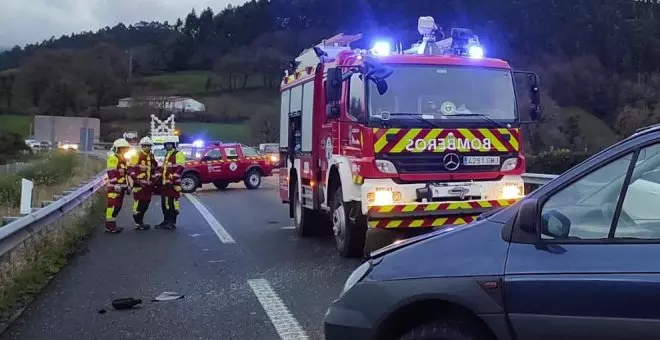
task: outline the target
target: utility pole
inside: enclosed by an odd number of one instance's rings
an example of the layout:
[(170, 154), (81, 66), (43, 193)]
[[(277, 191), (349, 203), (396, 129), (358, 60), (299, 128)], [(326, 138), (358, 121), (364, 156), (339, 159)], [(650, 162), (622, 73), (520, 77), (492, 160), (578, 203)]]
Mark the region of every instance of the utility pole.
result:
[(129, 79), (130, 80), (132, 76), (133, 62), (133, 58), (132, 54), (130, 50), (126, 50), (125, 52), (128, 56), (128, 74), (127, 79)]

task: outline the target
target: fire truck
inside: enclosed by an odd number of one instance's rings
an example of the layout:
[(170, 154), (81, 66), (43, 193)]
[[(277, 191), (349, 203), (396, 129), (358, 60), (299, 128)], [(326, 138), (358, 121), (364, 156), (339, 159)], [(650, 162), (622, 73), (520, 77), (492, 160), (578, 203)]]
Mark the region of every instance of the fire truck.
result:
[[(280, 156), (286, 162), (280, 172), (280, 196), (283, 203), (288, 203), (297, 233), (301, 236), (315, 235), (322, 228), (332, 228), (339, 254), (347, 257), (360, 256), (405, 238), (439, 228), (469, 223), (485, 212), (513, 204), (523, 196), (524, 187), (521, 175), (525, 171), (520, 125), (539, 119), (540, 111), (538, 76), (532, 72), (514, 72), (506, 61), (485, 57), (477, 36), (469, 29), (456, 28), (445, 38), (432, 17), (419, 17), (418, 29), (423, 39), (409, 49), (395, 48), (389, 42), (376, 42), (371, 49), (352, 49), (350, 44), (362, 36), (338, 34), (301, 53), (286, 72), (281, 85)], [(529, 111), (523, 120), (517, 102), (516, 90), (522, 85), (526, 90), (522, 92), (529, 101)]]

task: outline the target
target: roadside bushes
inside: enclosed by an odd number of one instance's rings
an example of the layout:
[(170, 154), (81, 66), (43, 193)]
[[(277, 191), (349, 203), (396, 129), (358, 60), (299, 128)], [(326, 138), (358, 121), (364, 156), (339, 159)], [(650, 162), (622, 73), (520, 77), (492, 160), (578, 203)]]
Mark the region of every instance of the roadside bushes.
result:
[(27, 179), (33, 182), (36, 186), (49, 186), (61, 183), (73, 175), (77, 160), (75, 154), (68, 152), (56, 152), (44, 160), (33, 164), (14, 174), (6, 174), (0, 175), (0, 206), (11, 208), (15, 208), (19, 206), (20, 202), (21, 188), (21, 178)]
[(60, 151), (55, 153), (47, 159), (45, 161), (37, 163), (22, 170), (18, 173), (19, 177), (27, 179), (31, 181), (36, 185), (53, 185), (61, 182), (72, 175), (76, 162), (75, 154), (68, 152), (64, 152)]
[(557, 149), (557, 150), (541, 152), (537, 155), (526, 156), (527, 168), (526, 172), (535, 173), (560, 174), (587, 159), (594, 153), (590, 152), (578, 151), (573, 151), (566, 149)]

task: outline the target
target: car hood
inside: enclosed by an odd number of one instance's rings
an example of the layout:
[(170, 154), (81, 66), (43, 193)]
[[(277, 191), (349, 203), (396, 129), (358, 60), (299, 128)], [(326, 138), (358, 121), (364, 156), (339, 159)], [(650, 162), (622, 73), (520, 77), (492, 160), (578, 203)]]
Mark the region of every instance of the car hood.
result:
[[(383, 255), (381, 260), (368, 275), (369, 279), (378, 281), (438, 277), (483, 276), (493, 276), (502, 275), (504, 271), (505, 260), (509, 244), (501, 238), (501, 230), (504, 225), (492, 219), (484, 219), (465, 226), (458, 227), (448, 230), (444, 230), (409, 240), (395, 246)], [(379, 255), (375, 252), (372, 256)]]

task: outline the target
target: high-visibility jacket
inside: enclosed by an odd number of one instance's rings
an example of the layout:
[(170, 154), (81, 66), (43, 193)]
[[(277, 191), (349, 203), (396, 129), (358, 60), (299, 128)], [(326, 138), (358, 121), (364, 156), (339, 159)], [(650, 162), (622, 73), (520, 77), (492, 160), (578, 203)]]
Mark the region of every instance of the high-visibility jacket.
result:
[(167, 152), (164, 161), (162, 168), (162, 179), (163, 185), (170, 185), (179, 186), (185, 163), (185, 155), (177, 150), (172, 150)]
[(108, 179), (108, 192), (120, 192), (124, 190), (117, 191), (115, 186), (118, 185), (125, 187), (127, 182), (126, 178), (127, 172), (127, 163), (124, 157), (119, 154), (115, 153), (107, 157), (106, 167), (106, 171)]
[(154, 181), (157, 171), (157, 162), (153, 154), (141, 150), (133, 156), (129, 162), (129, 175), (133, 181), (133, 186), (137, 188), (146, 186), (148, 182)]

